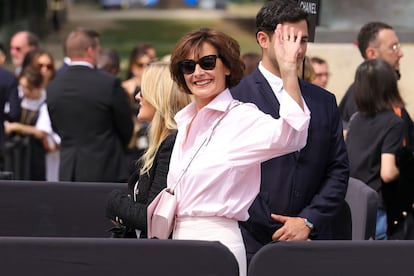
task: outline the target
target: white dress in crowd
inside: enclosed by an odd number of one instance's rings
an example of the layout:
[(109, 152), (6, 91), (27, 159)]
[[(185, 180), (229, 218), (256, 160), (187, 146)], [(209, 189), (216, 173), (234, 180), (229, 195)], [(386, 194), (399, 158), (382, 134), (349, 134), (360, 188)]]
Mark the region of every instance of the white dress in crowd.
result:
[[(41, 92), (41, 97), (38, 99), (28, 99), (23, 97), (21, 105), (23, 109), (24, 108), (31, 110), (39, 110), (39, 115), (35, 125), (35, 127), (41, 130), (47, 134), (47, 138), (50, 145), (54, 144), (55, 146), (59, 146), (61, 142), (61, 139), (59, 135), (53, 131), (47, 107), (46, 100), (46, 92), (43, 88)], [(58, 149), (57, 151), (52, 151), (46, 152), (45, 161), (46, 159), (46, 181), (58, 181), (59, 179), (58, 175), (59, 171), (60, 153)], [(22, 97), (23, 96), (23, 92), (19, 86), (19, 96)]]

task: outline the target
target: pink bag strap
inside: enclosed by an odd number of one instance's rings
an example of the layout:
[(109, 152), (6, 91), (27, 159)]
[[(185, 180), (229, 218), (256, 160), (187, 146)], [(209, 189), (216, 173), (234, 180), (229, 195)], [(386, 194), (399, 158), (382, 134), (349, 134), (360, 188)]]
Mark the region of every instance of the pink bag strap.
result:
[(188, 169), (190, 165), (198, 153), (204, 145), (207, 146), (216, 128), (222, 120), (233, 108), (242, 104), (240, 101), (235, 100), (230, 103), (225, 112), (213, 125), (210, 133), (203, 141), (192, 156), (191, 157), (187, 165), (184, 170), (182, 170), (181, 174), (176, 183), (169, 189), (168, 189), (171, 194), (174, 194), (174, 191), (177, 185), (179, 184), (183, 177), (185, 173)]

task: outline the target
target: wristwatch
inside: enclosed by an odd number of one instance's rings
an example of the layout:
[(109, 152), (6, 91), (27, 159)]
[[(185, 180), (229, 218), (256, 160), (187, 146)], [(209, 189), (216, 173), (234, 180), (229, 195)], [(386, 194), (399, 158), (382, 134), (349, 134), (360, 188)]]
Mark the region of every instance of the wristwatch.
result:
[(317, 237), (317, 233), (313, 224), (313, 223), (308, 220), (309, 219), (304, 218), (305, 225), (310, 229), (310, 232), (308, 238), (312, 240), (312, 239), (316, 239)]
[(304, 218), (305, 225), (311, 230), (315, 229), (314, 228), (313, 222), (312, 224), (308, 219)]

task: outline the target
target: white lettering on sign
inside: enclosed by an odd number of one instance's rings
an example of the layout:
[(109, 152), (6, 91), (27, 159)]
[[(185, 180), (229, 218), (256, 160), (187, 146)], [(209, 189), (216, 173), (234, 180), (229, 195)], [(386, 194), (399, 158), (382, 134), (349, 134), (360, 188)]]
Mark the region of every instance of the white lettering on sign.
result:
[(306, 11), (307, 13), (312, 14), (317, 14), (317, 4), (312, 2), (310, 2), (300, 1), (300, 7)]

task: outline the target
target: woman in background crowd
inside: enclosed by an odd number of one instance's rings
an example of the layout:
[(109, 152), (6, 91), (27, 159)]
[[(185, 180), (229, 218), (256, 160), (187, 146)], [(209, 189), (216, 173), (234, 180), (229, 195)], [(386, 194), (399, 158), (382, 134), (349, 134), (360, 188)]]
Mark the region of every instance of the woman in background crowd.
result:
[(131, 174), (135, 168), (134, 163), (143, 153), (148, 146), (147, 127), (147, 122), (138, 122), (136, 117), (139, 110), (139, 106), (135, 99), (136, 94), (140, 91), (142, 78), (144, 70), (151, 62), (151, 58), (144, 49), (141, 49), (138, 45), (131, 51), (127, 73), (126, 80), (122, 82), (122, 86), (129, 96), (131, 108), (131, 115), (134, 121), (134, 129), (133, 134), (128, 145), (127, 159)]
[[(40, 117), (40, 121), (37, 125), (38, 128), (45, 132), (49, 134), (45, 140), (46, 158), (45, 156), (46, 168), (46, 181), (58, 181), (59, 179), (58, 175), (59, 173), (60, 153), (59, 148), (61, 140), (59, 136), (51, 128), (49, 119), (42, 120), (47, 117)], [(37, 49), (29, 52), (25, 57), (23, 63), (23, 68), (30, 66), (34, 68), (38, 68), (43, 78), (42, 87), (44, 90), (48, 83), (54, 78), (56, 74), (56, 70), (55, 66), (54, 59), (51, 53), (45, 50), (41, 49)], [(52, 132), (48, 132), (52, 130)]]
[(29, 158), (30, 166), (24, 169), (29, 171), (25, 177), (29, 180), (37, 180), (42, 181), (46, 180), (45, 155), (48, 145), (48, 139), (52, 131), (49, 115), (45, 101), (46, 97), (46, 93), (43, 87), (43, 78), (39, 69), (31, 66), (25, 66), (19, 76), (19, 90), (22, 95), (22, 99), (21, 103), (22, 111), (20, 122), (5, 123), (5, 131), (9, 136), (9, 142), (22, 143), (30, 143), (30, 160)]
[(300, 67), (299, 66), (298, 72), (298, 76), (304, 80), (311, 83), (313, 82), (316, 76), (309, 57), (307, 56), (306, 55)]
[(399, 93), (396, 74), (390, 65), (385, 61), (381, 59), (370, 59), (362, 63), (358, 68), (355, 75), (355, 81), (354, 96), (358, 112), (352, 116), (349, 125), (349, 129), (346, 140), (350, 165), (350, 176), (361, 180), (378, 192), (380, 201), (377, 214), (376, 239), (387, 239), (387, 215), (386, 211), (387, 207), (384, 201), (384, 189), (399, 177), (399, 170), (396, 163), (396, 153), (402, 148), (403, 130), (403, 122), (401, 118), (394, 113), (394, 108), (404, 108), (404, 103)]

